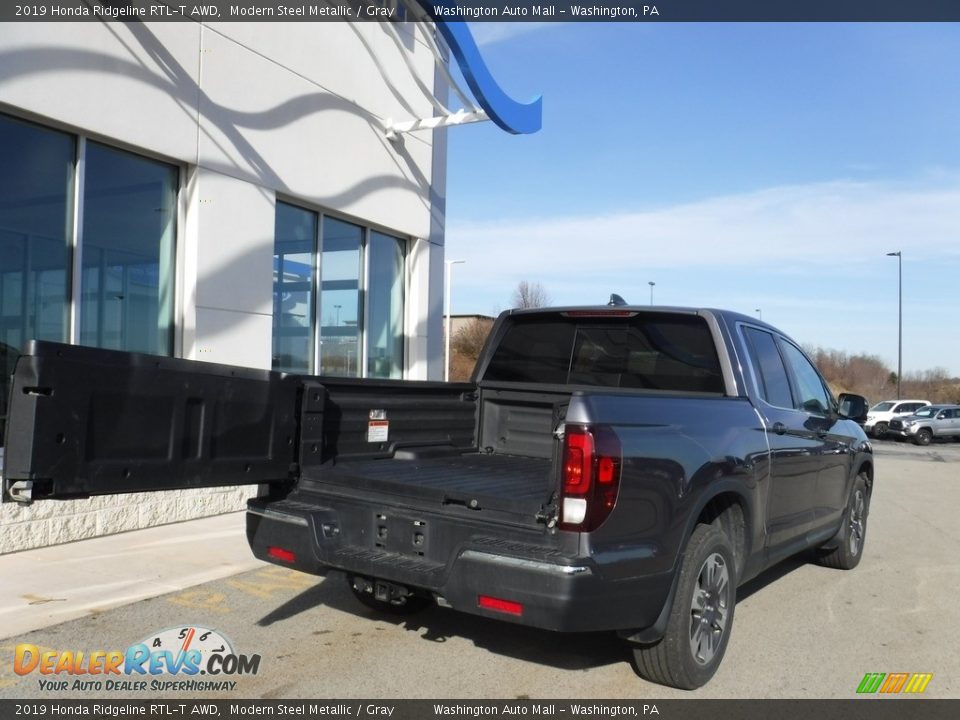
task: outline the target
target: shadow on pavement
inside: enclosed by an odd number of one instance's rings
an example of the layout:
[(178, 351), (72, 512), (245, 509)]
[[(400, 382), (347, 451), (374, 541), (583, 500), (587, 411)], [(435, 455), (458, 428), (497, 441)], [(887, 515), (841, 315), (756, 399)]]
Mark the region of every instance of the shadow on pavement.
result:
[(421, 639), (436, 643), (442, 643), (453, 637), (465, 638), (481, 649), (513, 658), (567, 670), (583, 670), (630, 661), (630, 647), (610, 632), (582, 633), (557, 633), (471, 615), (433, 605), (412, 616), (400, 616), (367, 608), (354, 598), (347, 585), (344, 575), (333, 571), (320, 582), (267, 613), (257, 623), (263, 627), (288, 619), (319, 605), (357, 616), (364, 616), (420, 634)]

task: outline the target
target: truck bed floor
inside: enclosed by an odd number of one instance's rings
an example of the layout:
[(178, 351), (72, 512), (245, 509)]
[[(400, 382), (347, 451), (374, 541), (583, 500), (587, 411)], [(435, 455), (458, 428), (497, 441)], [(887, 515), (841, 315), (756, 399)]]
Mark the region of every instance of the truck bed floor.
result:
[(476, 453), (435, 458), (362, 460), (340, 462), (333, 466), (325, 466), (316, 474), (316, 479), (327, 485), (345, 485), (420, 498), (437, 500), (445, 504), (468, 504), (474, 500), (482, 507), (534, 513), (550, 498), (553, 485), (550, 459)]

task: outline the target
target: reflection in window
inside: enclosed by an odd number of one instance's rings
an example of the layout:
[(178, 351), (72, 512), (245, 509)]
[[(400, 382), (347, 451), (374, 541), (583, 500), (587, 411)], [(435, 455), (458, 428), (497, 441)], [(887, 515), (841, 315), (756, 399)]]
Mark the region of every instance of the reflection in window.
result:
[(32, 339), (63, 341), (67, 339), (69, 237), (75, 146), (73, 137), (0, 115), (0, 156), (3, 170), (0, 174), (0, 446), (3, 446), (10, 380), (16, 358), (26, 342)]
[(273, 336), (273, 369), (289, 372), (312, 373), (314, 351), (315, 277), (315, 251), (317, 231), (317, 214), (282, 202), (277, 202), (276, 209), (274, 251)]
[(825, 415), (832, 405), (820, 376), (815, 368), (799, 350), (789, 342), (781, 342), (786, 361), (792, 366), (800, 395), (796, 405), (797, 409), (816, 414)]
[(69, 230), (72, 212), (71, 204), (75, 150), (74, 139), (70, 136), (0, 115), (0, 156), (3, 170), (0, 174), (0, 342), (19, 350), (30, 338), (66, 342), (69, 287)]
[(174, 167), (88, 141), (85, 173), (80, 326), (80, 344), (130, 351), (169, 355), (172, 351), (174, 241), (176, 229), (178, 170)]
[(320, 375), (355, 377), (361, 376), (361, 358), (358, 340), (359, 336), (361, 313), (360, 279), (361, 275), (361, 250), (363, 238), (363, 228), (331, 217), (324, 217), (321, 268), (321, 335)]
[(403, 320), (404, 287), (403, 268), (403, 248), (399, 239), (376, 232), (371, 232), (369, 251), (369, 269), (368, 352), (368, 377), (401, 378), (403, 373), (404, 349)]

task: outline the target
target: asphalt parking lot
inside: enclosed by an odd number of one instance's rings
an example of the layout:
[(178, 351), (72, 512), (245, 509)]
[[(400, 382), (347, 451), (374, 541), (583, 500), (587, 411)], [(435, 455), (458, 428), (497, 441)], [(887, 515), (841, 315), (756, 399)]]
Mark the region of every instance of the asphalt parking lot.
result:
[(956, 597), (960, 581), (960, 443), (937, 443), (924, 447), (882, 440), (876, 446), (877, 472), (864, 561), (851, 573), (826, 569), (797, 558), (781, 564), (740, 589), (734, 629), (727, 655), (716, 677), (704, 688), (691, 694), (646, 683), (633, 672), (628, 648), (609, 634), (557, 635), (433, 608), (406, 620), (379, 614), (356, 603), (339, 574), (318, 578), (267, 565), (255, 570), (0, 641), (0, 697), (177, 697), (169, 692), (43, 691), (38, 687), (38, 675), (16, 676), (10, 661), (15, 645), (26, 642), (54, 650), (119, 650), (164, 628), (198, 626), (220, 630), (238, 652), (263, 656), (257, 675), (235, 676), (236, 688), (231, 692), (189, 693), (183, 697), (236, 698), (634, 698), (852, 698), (865, 672), (933, 672), (925, 697), (960, 698), (960, 646), (955, 639), (960, 613)]

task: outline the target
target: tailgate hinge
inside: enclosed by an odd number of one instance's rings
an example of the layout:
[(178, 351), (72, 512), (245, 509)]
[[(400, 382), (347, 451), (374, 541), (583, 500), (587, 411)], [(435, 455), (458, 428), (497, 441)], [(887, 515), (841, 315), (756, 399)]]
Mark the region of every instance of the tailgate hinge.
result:
[(30, 504), (33, 500), (32, 496), (34, 484), (32, 480), (13, 481), (7, 486), (6, 491), (7, 497), (11, 500), (24, 504)]
[(556, 494), (551, 498), (548, 504), (542, 505), (535, 518), (537, 522), (545, 524), (548, 528), (553, 529), (557, 524), (559, 517), (559, 508), (556, 502)]

